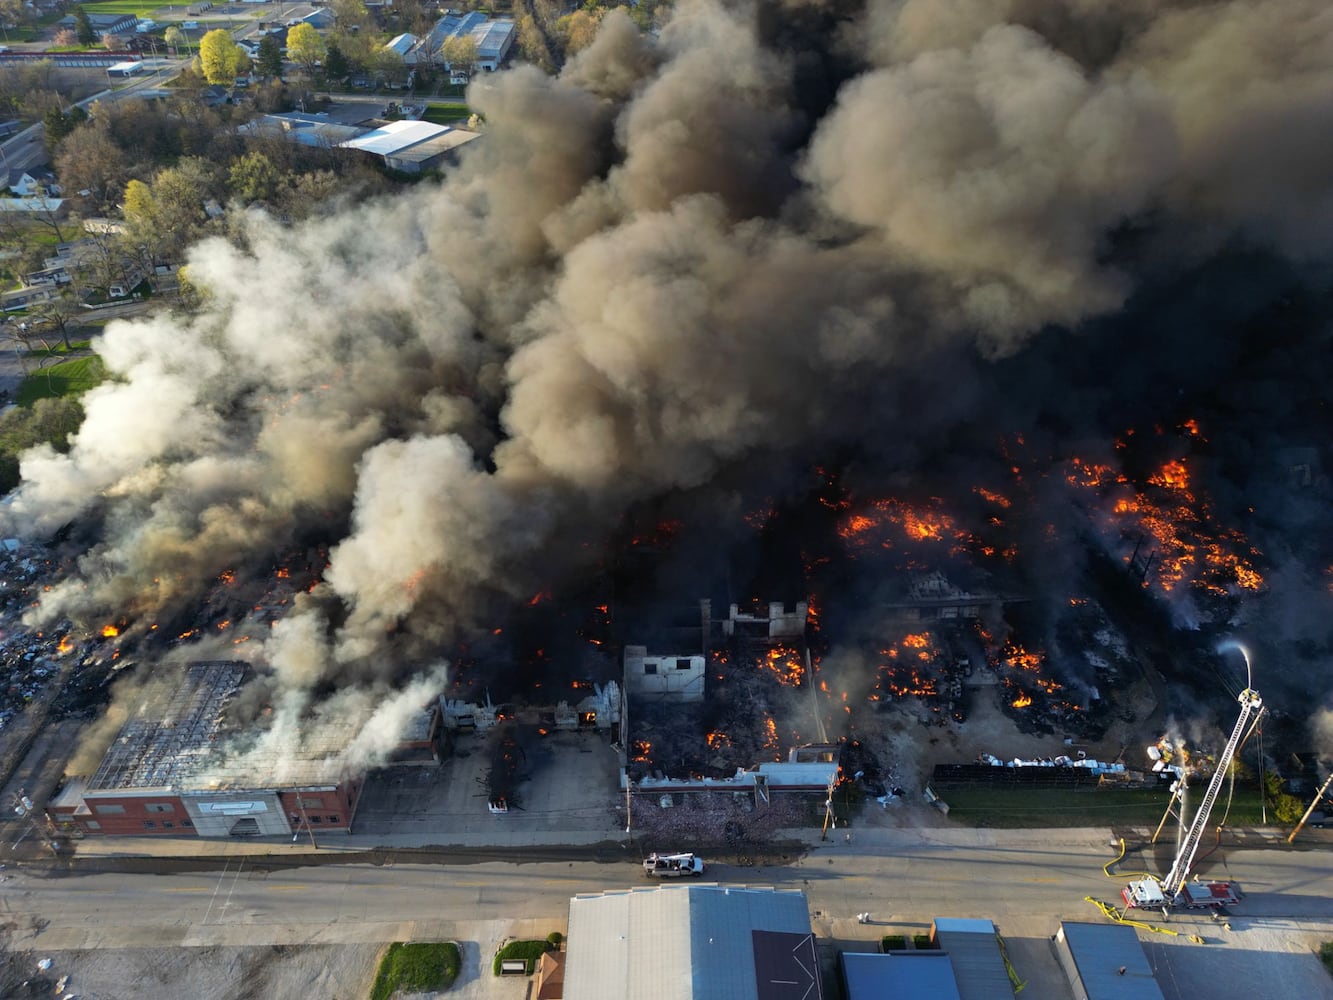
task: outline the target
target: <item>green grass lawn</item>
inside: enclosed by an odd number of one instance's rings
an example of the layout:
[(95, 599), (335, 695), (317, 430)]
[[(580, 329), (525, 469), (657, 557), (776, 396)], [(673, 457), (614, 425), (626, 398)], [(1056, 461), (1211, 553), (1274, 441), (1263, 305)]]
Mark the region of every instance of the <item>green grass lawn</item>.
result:
[(99, 356), (94, 355), (48, 366), (27, 376), (18, 389), (15, 401), (21, 406), (29, 406), (39, 399), (81, 395), (104, 380), (106, 376), (105, 368)]
[(133, 14), (142, 19), (150, 16), (161, 10), (171, 10), (173, 17), (177, 8), (181, 19), (188, 19), (192, 16), (187, 13), (188, 4), (173, 5), (165, 5), (159, 2), (147, 2), (147, 0), (99, 0), (99, 2), (89, 2), (81, 4), (89, 14)]
[(530, 941), (512, 941), (503, 946), (497, 953), (493, 963), (493, 973), (498, 977), (501, 973), (501, 964), (503, 960), (525, 960), (527, 964), (527, 970), (529, 974), (534, 970), (535, 964), (550, 947), (547, 941), (528, 940)]
[(469, 107), (464, 103), (434, 103), (428, 105), (422, 119), (435, 124), (453, 124), (460, 121), (465, 121), (472, 115)]
[(34, 349), (26, 352), (26, 356), (33, 358), (59, 357), (74, 352), (87, 351), (91, 346), (91, 340), (72, 340), (70, 350), (66, 349), (62, 343), (58, 343), (48, 348)]
[[(1070, 789), (1014, 789), (946, 787), (935, 789), (949, 807), (948, 817), (966, 825), (978, 827), (1024, 828), (1097, 826), (1114, 824), (1156, 827), (1170, 799), (1167, 789), (1129, 789), (1107, 788)], [(1216, 826), (1227, 815), (1226, 824), (1231, 827), (1261, 824), (1261, 806), (1258, 789), (1237, 789), (1228, 815), (1225, 786), (1210, 816), (1210, 826)], [(1191, 793), (1192, 800), (1198, 802), (1205, 791), (1201, 787)], [(1274, 821), (1270, 808), (1269, 821)]]
[(395, 992), (414, 993), (436, 992), (446, 989), (454, 982), (461, 968), (461, 957), (458, 945), (452, 942), (432, 943), (411, 943), (393, 942), (382, 958), (370, 995), (371, 1000), (388, 1000)]

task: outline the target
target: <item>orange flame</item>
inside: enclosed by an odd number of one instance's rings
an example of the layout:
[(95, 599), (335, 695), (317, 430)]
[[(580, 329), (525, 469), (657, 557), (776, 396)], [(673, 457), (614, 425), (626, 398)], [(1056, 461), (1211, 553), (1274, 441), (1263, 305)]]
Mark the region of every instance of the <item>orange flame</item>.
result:
[(1011, 702), (1013, 708), (1023, 708), (1032, 704), (1033, 699), (1028, 694), (1022, 694)]
[(101, 636), (105, 638), (117, 637), (120, 633), (120, 630), (116, 625), (108, 624), (101, 629)]

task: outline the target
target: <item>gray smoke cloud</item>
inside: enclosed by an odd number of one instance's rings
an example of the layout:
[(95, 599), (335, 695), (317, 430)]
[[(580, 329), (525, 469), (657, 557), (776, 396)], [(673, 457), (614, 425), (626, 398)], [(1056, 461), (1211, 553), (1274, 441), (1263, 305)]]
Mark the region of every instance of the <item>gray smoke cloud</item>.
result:
[[(642, 36), (621, 12), (607, 15), (597, 40), (551, 79), (526, 66), (485, 77), (468, 92), (488, 131), (448, 178), (288, 229), (257, 213), (240, 224), (238, 242), (208, 241), (190, 253), (190, 276), (210, 297), (200, 313), (109, 324), (100, 350), (115, 378), (86, 396), (87, 418), (67, 455), (40, 448), (23, 457), (23, 483), (5, 517), (34, 534), (74, 521), (102, 528), (72, 577), (45, 594), (32, 621), (119, 616), (147, 621), (183, 611), (226, 570), (262, 573), (296, 540), (323, 533), (331, 548), (323, 583), (246, 653), (272, 668), (274, 717), (264, 740), (298, 742), (310, 717), (356, 719), (352, 758), (379, 761), (404, 718), (438, 680), (441, 648), (496, 606), (590, 560), (627, 508), (670, 492), (698, 490), (748, 462), (810, 460), (833, 447), (866, 440), (906, 472), (987, 405), (985, 358), (1021, 356), (1040, 331), (1115, 313), (1142, 283), (1146, 266), (1178, 267), (1238, 241), (1301, 261), (1327, 260), (1333, 228), (1333, 146), (1324, 141), (1333, 107), (1333, 22), (1324, 3), (901, 0), (850, 11), (800, 3), (778, 13), (815, 26), (798, 43), (774, 36), (768, 6), (685, 0), (659, 37)], [(832, 105), (811, 111), (797, 78), (826, 64)]]

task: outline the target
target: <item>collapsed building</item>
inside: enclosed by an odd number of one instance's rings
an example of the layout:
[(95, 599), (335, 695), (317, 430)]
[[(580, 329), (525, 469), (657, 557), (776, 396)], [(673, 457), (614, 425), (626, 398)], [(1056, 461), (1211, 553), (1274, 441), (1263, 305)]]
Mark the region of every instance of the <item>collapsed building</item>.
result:
[(49, 801), (46, 812), (58, 830), (94, 835), (267, 836), (312, 832), (349, 832), (362, 788), (362, 775), (347, 773), (339, 756), (352, 734), (335, 726), (307, 736), (299, 752), (275, 751), (266, 772), (273, 777), (268, 781), (255, 778), (256, 753), (249, 752), (244, 770), (228, 764), (225, 708), (240, 689), (248, 667), (233, 661), (193, 662), (174, 678), (151, 684), (91, 776), (71, 777)]
[[(769, 804), (773, 792), (817, 792), (825, 795), (838, 778), (839, 747), (829, 744), (810, 688), (802, 685), (812, 671), (805, 641), (808, 602), (797, 602), (790, 611), (784, 603), (730, 604), (726, 619), (711, 620), (709, 600), (700, 601), (701, 617), (697, 649), (650, 652), (647, 645), (625, 645), (623, 653), (625, 712), (623, 724), (621, 787), (626, 793), (648, 796), (666, 808), (677, 793), (730, 792), (750, 797), (757, 808)], [(690, 637), (675, 637), (677, 644), (695, 646)]]

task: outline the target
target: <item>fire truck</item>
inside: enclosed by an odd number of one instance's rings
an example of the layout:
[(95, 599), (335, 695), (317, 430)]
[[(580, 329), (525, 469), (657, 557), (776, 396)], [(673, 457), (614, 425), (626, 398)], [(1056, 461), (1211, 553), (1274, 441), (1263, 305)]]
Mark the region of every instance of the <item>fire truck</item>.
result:
[(1187, 780), (1182, 770), (1173, 792), (1178, 799), (1182, 834), (1178, 840), (1176, 857), (1168, 873), (1160, 879), (1151, 876), (1130, 882), (1121, 892), (1128, 909), (1161, 909), (1164, 913), (1170, 908), (1219, 908), (1241, 901), (1241, 893), (1235, 883), (1224, 881), (1201, 881), (1189, 878), (1196, 853), (1211, 812), (1239, 747), (1263, 712), (1262, 700), (1256, 691), (1248, 687), (1237, 696), (1241, 711), (1196, 814), (1188, 829), (1184, 829), (1187, 801)]

